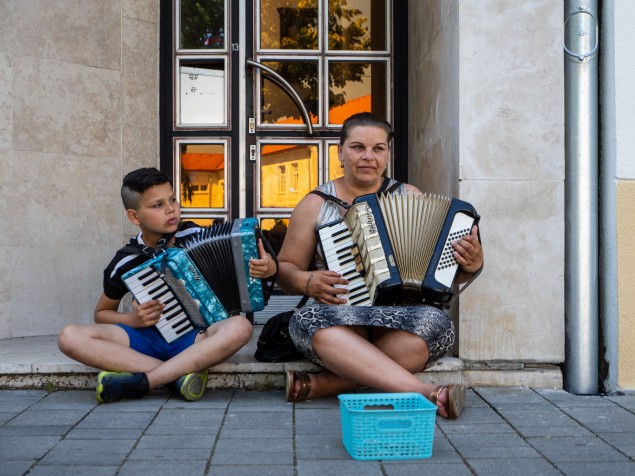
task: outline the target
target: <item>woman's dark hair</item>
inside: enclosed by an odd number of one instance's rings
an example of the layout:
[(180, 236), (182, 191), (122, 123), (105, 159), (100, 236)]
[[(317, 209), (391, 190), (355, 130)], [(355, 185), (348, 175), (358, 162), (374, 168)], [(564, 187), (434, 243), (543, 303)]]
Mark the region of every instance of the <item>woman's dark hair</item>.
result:
[(348, 137), (352, 128), (360, 126), (369, 126), (381, 128), (386, 132), (388, 142), (392, 135), (392, 129), (389, 123), (375, 114), (368, 112), (361, 112), (353, 115), (347, 118), (343, 123), (340, 135), (340, 144), (344, 143)]
[(129, 173), (124, 177), (121, 192), (121, 196), (125, 209), (132, 209), (136, 210), (140, 205), (142, 195), (145, 191), (154, 186), (169, 183), (172, 185), (169, 179), (166, 175), (155, 168), (140, 168)]

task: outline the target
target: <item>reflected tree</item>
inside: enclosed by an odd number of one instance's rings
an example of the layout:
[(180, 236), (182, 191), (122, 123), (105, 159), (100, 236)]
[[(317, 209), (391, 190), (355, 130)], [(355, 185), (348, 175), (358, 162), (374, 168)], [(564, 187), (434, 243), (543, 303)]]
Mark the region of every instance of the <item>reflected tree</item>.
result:
[[(318, 47), (318, 14), (315, 0), (297, 0), (287, 6), (276, 8), (280, 29), (262, 30), (262, 44), (272, 45), (285, 50), (303, 50), (316, 51)], [(341, 0), (329, 0), (328, 29), (328, 45), (331, 50), (344, 50), (365, 51), (370, 49), (370, 35), (368, 27), (368, 20), (360, 9), (346, 8)], [(319, 84), (314, 62), (291, 61), (275, 63), (277, 72), (293, 85), (300, 95), (308, 110), (314, 114), (318, 112)], [(334, 94), (333, 89), (342, 89), (350, 82), (362, 82), (364, 74), (364, 63), (332, 63), (328, 74), (329, 88), (329, 108), (343, 105), (346, 101), (345, 92)], [(283, 116), (301, 119), (300, 111), (290, 102), (275, 105), (279, 113)], [(263, 85), (263, 97), (275, 97), (274, 86), (268, 82)], [(276, 31), (279, 36), (279, 40), (271, 37)], [(268, 108), (263, 104), (264, 110)]]
[(181, 0), (181, 20), (180, 43), (182, 48), (187, 49), (224, 48), (224, 0)]

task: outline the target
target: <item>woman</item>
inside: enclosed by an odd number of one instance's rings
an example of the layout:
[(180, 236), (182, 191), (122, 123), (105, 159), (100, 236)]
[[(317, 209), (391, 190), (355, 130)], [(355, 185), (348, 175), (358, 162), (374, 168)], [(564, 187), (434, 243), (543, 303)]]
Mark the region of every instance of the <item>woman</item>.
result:
[[(319, 374), (291, 371), (287, 372), (287, 400), (292, 402), (342, 393), (361, 387), (368, 387), (389, 392), (419, 392), (438, 405), (440, 416), (456, 419), (461, 413), (465, 398), (465, 387), (461, 385), (437, 386), (419, 381), (415, 374), (443, 356), (454, 343), (454, 327), (449, 317), (440, 309), (425, 305), (372, 307), (358, 306), (337, 306), (346, 302), (336, 285), (346, 285), (347, 281), (336, 272), (322, 269), (317, 255), (318, 271), (309, 268), (317, 252), (317, 227), (343, 217), (346, 209), (335, 202), (311, 193), (304, 197), (293, 211), (284, 243), (279, 254), (279, 284), (287, 294), (307, 294), (318, 304), (300, 309), (290, 322), (290, 335), (304, 355), (328, 371)], [(397, 183), (384, 177), (389, 157), (390, 124), (367, 112), (349, 117), (342, 126), (338, 156), (345, 175), (318, 187), (321, 191), (350, 204), (358, 196), (377, 192)], [(483, 265), (483, 254), (475, 226), (470, 234), (453, 244), (460, 269), (458, 278), (462, 283)], [(415, 186), (399, 183), (395, 192), (421, 193)]]

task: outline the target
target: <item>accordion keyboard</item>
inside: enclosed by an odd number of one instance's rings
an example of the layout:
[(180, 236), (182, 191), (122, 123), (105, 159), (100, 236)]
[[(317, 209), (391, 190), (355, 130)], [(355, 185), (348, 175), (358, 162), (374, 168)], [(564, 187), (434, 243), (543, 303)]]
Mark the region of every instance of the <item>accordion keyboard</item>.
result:
[(336, 285), (335, 287), (341, 288), (349, 290), (348, 294), (337, 295), (339, 297), (347, 300), (347, 305), (373, 305), (364, 279), (357, 268), (353, 251), (354, 246), (350, 232), (343, 221), (329, 223), (318, 229), (318, 234), (324, 257), (328, 269), (336, 272), (349, 281), (349, 285)]
[(169, 344), (187, 332), (193, 329), (192, 323), (185, 313), (179, 301), (156, 270), (152, 267), (148, 267), (124, 279), (124, 281), (137, 301), (141, 304), (156, 299), (163, 303), (165, 307), (157, 324), (155, 325), (163, 337)]

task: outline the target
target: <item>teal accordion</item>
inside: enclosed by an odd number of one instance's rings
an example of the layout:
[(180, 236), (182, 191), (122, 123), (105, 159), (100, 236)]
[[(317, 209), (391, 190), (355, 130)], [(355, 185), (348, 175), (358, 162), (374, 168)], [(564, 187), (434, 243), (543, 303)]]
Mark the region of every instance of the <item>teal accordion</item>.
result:
[(257, 241), (259, 237), (267, 247), (254, 218), (241, 218), (231, 222), (202, 229), (187, 236), (178, 247), (166, 248), (144, 263), (125, 273), (122, 277), (125, 284), (137, 301), (141, 304), (156, 299), (164, 303), (165, 307), (156, 328), (169, 344), (195, 328), (204, 328), (240, 312), (255, 312), (264, 309), (270, 290), (265, 296), (265, 287), (261, 279), (249, 277), (249, 259), (258, 258)]

